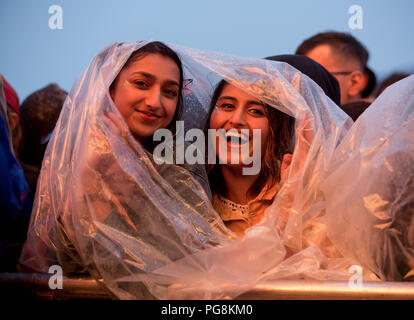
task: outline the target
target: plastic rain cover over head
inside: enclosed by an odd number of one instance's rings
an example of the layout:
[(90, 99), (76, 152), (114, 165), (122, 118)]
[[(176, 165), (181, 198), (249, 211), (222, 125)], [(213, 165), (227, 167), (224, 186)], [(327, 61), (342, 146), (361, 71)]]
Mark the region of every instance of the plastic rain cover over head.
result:
[(357, 120), (339, 147), (332, 163), (332, 173), (321, 187), (327, 199), (326, 218), (329, 237), (343, 254), (358, 261), (363, 266), (371, 270), (383, 280), (401, 281), (409, 279), (413, 280), (414, 274), (414, 74), (386, 89)]
[[(223, 79), (253, 95), (262, 101), (296, 118), (295, 130), (296, 142), (288, 179), (281, 187), (272, 205), (268, 207), (261, 222), (247, 230), (244, 237), (238, 238), (226, 228), (213, 208), (205, 191), (189, 172), (181, 166), (169, 164), (157, 165), (150, 154), (133, 138), (110, 96), (109, 87), (130, 55), (148, 41), (112, 44), (94, 57), (80, 78), (76, 81), (67, 98), (45, 154), (27, 241), (19, 262), (37, 272), (47, 272), (50, 265), (61, 265), (65, 274), (87, 271), (95, 278), (102, 279), (105, 286), (117, 297), (123, 299), (145, 298), (178, 299), (196, 298), (201, 299), (233, 298), (259, 283), (282, 278), (349, 279), (344, 267), (347, 263), (326, 238), (326, 229), (321, 221), (324, 214), (325, 200), (319, 186), (326, 177), (335, 149), (354, 122), (336, 106), (312, 80), (286, 63), (252, 58), (245, 58), (169, 45), (182, 59), (185, 79), (192, 79), (191, 85), (184, 93), (184, 121), (191, 120), (191, 126), (206, 113), (215, 83)], [(118, 129), (114, 129), (107, 121), (110, 113), (115, 115)]]

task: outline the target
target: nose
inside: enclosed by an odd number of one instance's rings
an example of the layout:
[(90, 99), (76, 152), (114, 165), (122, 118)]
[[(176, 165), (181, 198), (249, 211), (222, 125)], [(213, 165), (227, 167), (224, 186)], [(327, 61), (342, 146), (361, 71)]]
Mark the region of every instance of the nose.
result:
[(147, 106), (152, 108), (155, 109), (160, 108), (161, 106), (161, 97), (162, 97), (161, 93), (161, 89), (155, 86), (149, 90), (147, 90), (147, 94), (145, 100)]
[(233, 112), (231, 113), (230, 124), (235, 127), (245, 127), (247, 124), (246, 120), (246, 116), (244, 108), (238, 108)]

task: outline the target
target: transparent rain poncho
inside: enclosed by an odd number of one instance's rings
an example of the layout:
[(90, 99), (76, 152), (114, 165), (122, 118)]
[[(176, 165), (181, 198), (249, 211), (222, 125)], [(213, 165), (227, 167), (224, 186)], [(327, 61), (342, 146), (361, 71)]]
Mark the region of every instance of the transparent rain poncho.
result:
[(327, 200), (326, 220), (329, 237), (343, 254), (358, 261), (363, 266), (377, 275), (383, 280), (414, 280), (414, 75), (387, 88), (357, 120), (337, 150), (331, 166), (332, 173), (321, 187)]
[[(199, 298), (204, 299), (233, 298), (260, 283), (280, 278), (349, 279), (347, 269), (351, 262), (342, 257), (327, 237), (324, 219), (326, 201), (320, 186), (329, 174), (336, 149), (354, 122), (325, 95), (321, 88), (308, 77), (286, 63), (210, 52), (169, 45), (182, 59), (185, 79), (191, 79), (185, 89), (183, 119), (187, 129), (201, 124), (206, 113), (215, 84), (222, 79), (246, 91), (266, 103), (296, 118), (294, 152), (288, 179), (281, 187), (272, 205), (267, 209), (261, 222), (247, 230), (244, 237), (238, 238), (228, 230), (212, 207), (207, 193), (191, 172), (181, 166), (169, 164), (156, 165), (150, 154), (134, 139), (109, 95), (109, 87), (130, 55), (147, 42), (117, 43), (109, 46), (93, 58), (83, 74), (75, 83), (67, 98), (45, 154), (27, 241), (20, 262), (25, 266), (39, 272), (47, 272), (51, 265), (60, 265), (66, 275), (87, 271), (97, 279), (103, 279), (104, 286), (120, 299), (161, 298)], [(108, 113), (113, 113), (123, 130), (114, 130), (107, 122)]]

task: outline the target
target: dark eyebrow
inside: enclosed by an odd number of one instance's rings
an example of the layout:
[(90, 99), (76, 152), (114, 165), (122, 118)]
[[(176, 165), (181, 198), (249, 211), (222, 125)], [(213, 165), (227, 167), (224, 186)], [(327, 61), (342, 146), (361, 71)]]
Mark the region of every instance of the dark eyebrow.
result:
[(247, 101), (247, 104), (259, 105), (263, 107), (265, 107), (264, 103), (256, 101), (250, 100), (251, 101)]
[[(263, 107), (265, 107), (264, 103), (258, 101), (250, 100), (246, 102), (248, 103), (246, 104), (250, 105), (252, 104), (255, 105), (259, 105)], [(225, 99), (234, 100), (232, 101), (237, 101), (237, 99), (233, 97), (229, 96), (223, 96), (218, 99), (218, 100)]]
[(218, 98), (218, 100), (227, 99), (235, 101), (237, 101), (237, 99), (233, 97), (229, 96), (222, 96)]
[(145, 72), (139, 71), (135, 71), (137, 72), (134, 72), (130, 75), (133, 75), (138, 74), (143, 76), (147, 78), (155, 79), (155, 76), (151, 74)]
[(178, 87), (180, 86), (179, 83), (175, 82), (177, 81), (171, 80), (167, 80), (165, 83), (165, 84), (170, 85), (174, 85)]
[[(141, 71), (137, 71), (130, 74), (133, 75), (138, 74), (144, 76), (146, 78), (153, 80), (157, 79), (156, 78), (155, 76), (146, 72)], [(173, 80), (168, 80), (164, 82), (166, 83), (164, 84), (169, 85), (174, 85), (179, 87), (180, 86), (179, 83)]]

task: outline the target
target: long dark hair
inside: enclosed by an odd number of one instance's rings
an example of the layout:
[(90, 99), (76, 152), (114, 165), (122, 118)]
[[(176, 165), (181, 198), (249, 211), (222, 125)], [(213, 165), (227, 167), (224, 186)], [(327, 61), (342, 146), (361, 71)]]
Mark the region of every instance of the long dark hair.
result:
[[(159, 54), (163, 56), (167, 57), (174, 61), (177, 66), (179, 70), (180, 76), (178, 98), (177, 102), (177, 106), (173, 117), (170, 123), (166, 128), (172, 132), (175, 137), (176, 131), (176, 121), (181, 118), (183, 110), (183, 95), (182, 91), (183, 87), (183, 69), (181, 61), (179, 57), (176, 52), (163, 43), (158, 41), (154, 41), (147, 44), (132, 53), (118, 74), (118, 75), (112, 83), (110, 87), (111, 92), (115, 87), (118, 77), (122, 70), (126, 69), (132, 63), (141, 59), (150, 54)], [(148, 151), (152, 151), (159, 142), (154, 142), (151, 136), (150, 138), (147, 138), (143, 145)]]
[[(294, 118), (266, 104), (265, 105), (265, 112), (269, 122), (270, 132), (264, 157), (262, 159), (261, 170), (257, 179), (248, 191), (248, 194), (254, 197), (257, 196), (266, 185), (271, 186), (280, 181), (280, 174), (281, 162), (284, 154), (291, 153), (293, 148)], [(225, 196), (225, 185), (223, 182), (223, 177), (219, 166), (209, 164), (207, 160), (207, 170), (212, 193), (217, 193)], [(208, 138), (207, 130), (209, 126), (211, 115), (214, 110), (218, 99), (224, 87), (230, 83), (222, 79), (218, 84), (213, 94), (204, 125), (204, 132), (207, 140)]]

